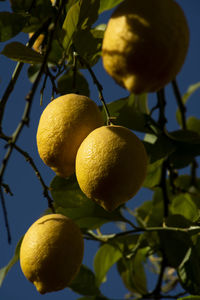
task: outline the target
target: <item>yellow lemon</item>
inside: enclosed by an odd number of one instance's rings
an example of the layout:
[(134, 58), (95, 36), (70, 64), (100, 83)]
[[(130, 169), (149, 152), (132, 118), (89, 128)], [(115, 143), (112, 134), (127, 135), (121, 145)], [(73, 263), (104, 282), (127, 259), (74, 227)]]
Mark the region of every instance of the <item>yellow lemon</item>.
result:
[(78, 148), (85, 137), (94, 129), (103, 125), (103, 121), (101, 113), (94, 101), (85, 96), (74, 94), (69, 94), (62, 96), (55, 99), (47, 105), (42, 114), (39, 123), (37, 133), (37, 145), (39, 154), (44, 163), (54, 170), (56, 174), (62, 177), (66, 177), (74, 173), (75, 165), (75, 159)]
[(79, 271), (83, 256), (84, 244), (81, 232), (78, 226), (70, 219), (60, 214), (50, 214), (42, 217), (32, 224), (26, 233), (23, 239), (20, 250), (20, 262), (21, 268), (26, 278), (33, 283), (38, 291), (42, 294), (63, 289), (69, 285)]
[(125, 0), (115, 10), (108, 23), (103, 40), (102, 51), (103, 64), (106, 70), (116, 81), (119, 85), (136, 94), (147, 92), (155, 92), (162, 88), (168, 83), (174, 79), (180, 70), (184, 62), (187, 53), (189, 42), (189, 31), (186, 19), (182, 9), (174, 0)]
[[(35, 51), (40, 52), (41, 50), (41, 46), (44, 40), (45, 36), (44, 34), (40, 34), (34, 43), (32, 47)], [(30, 38), (32, 37), (34, 33), (29, 33), (29, 38)]]
[(80, 187), (87, 197), (92, 199), (98, 203), (107, 210), (111, 211), (134, 196), (140, 188), (145, 178), (147, 166), (147, 155), (143, 144), (138, 137), (127, 128), (120, 126), (113, 125), (111, 126), (103, 126), (96, 129), (88, 135), (82, 143), (77, 153), (76, 162), (76, 176)]

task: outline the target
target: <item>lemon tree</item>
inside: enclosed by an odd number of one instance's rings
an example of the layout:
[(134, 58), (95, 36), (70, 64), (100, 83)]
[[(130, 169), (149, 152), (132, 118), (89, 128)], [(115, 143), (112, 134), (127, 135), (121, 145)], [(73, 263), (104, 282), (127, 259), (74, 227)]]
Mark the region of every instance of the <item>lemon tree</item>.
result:
[[(0, 12), (0, 33), (1, 59), (16, 65), (10, 79), (1, 85), (2, 94), (0, 102), (0, 138), (2, 143), (0, 169), (0, 197), (2, 210), (1, 229), (4, 223), (9, 243), (16, 242), (16, 248), (10, 261), (0, 261), (0, 285), (3, 291), (10, 279), (7, 275), (11, 268), (18, 272), (21, 282), (35, 299), (46, 292), (45, 298), (58, 297), (65, 299), (69, 295), (77, 299), (87, 300), (140, 299), (200, 299), (200, 180), (198, 167), (200, 151), (200, 119), (188, 104), (190, 98), (199, 101), (196, 92), (200, 86), (199, 82), (187, 83), (188, 88), (184, 92), (180, 91), (178, 75), (185, 76), (184, 64), (187, 60), (188, 50), (194, 47), (190, 13), (185, 10), (183, 2), (171, 0), (54, 0), (11, 0), (3, 3), (8, 9)], [(22, 192), (25, 199), (27, 181), (31, 183), (26, 208), (22, 207), (18, 185), (13, 183), (13, 174), (23, 182)], [(36, 178), (42, 195), (32, 203)], [(21, 96), (14, 96), (21, 79), (26, 82), (21, 89)], [(21, 286), (15, 286), (15, 295), (22, 297)], [(18, 118), (13, 131), (12, 116), (16, 113)], [(7, 200), (12, 193), (15, 201), (8, 205)], [(23, 230), (18, 228), (18, 221), (24, 222)], [(37, 45), (42, 37), (42, 44), (39, 51)], [(31, 202), (33, 215), (27, 209)], [(24, 104), (21, 118), (17, 115)], [(10, 246), (4, 241), (3, 249)], [(115, 283), (113, 273), (118, 276)], [(174, 101), (174, 109), (169, 110)]]

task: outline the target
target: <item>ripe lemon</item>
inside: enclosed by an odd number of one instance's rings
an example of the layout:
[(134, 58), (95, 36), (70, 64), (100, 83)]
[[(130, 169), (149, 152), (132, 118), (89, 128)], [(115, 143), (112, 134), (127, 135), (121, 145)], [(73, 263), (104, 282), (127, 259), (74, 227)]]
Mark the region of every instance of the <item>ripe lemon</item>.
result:
[(20, 262), (21, 268), (26, 278), (33, 283), (38, 291), (42, 294), (49, 292), (57, 291), (63, 289), (69, 285), (78, 272), (82, 261), (84, 245), (83, 238), (79, 228), (72, 220), (60, 214), (49, 214), (38, 219), (27, 231), (23, 239), (20, 250)]
[[(45, 36), (44, 34), (40, 34), (34, 43), (32, 47), (35, 51), (40, 52), (41, 50), (41, 46), (44, 40)], [(29, 33), (29, 38), (30, 38), (32, 37), (34, 33)]]
[(147, 166), (147, 155), (143, 144), (136, 135), (126, 128), (121, 126), (112, 125), (110, 126), (103, 126), (96, 129), (88, 135), (82, 143), (77, 153), (76, 162), (76, 174), (79, 185), (83, 192), (90, 198), (97, 202), (106, 210), (111, 211), (134, 196), (140, 188), (145, 178)]
[(108, 23), (103, 40), (102, 51), (103, 64), (106, 70), (116, 81), (119, 85), (136, 94), (147, 92), (154, 92), (162, 88), (168, 83), (176, 77), (184, 62), (187, 53), (189, 42), (189, 30), (185, 16), (180, 6), (173, 0), (125, 0), (115, 10)]
[(41, 116), (38, 127), (36, 139), (37, 139), (37, 145), (39, 154), (44, 163), (50, 167), (58, 175), (62, 177), (66, 177), (74, 173), (75, 165), (75, 159), (78, 148), (85, 137), (94, 129), (103, 125), (103, 121), (101, 113), (96, 104), (90, 99), (88, 97), (75, 94), (69, 94), (62, 96), (55, 99), (47, 105)]

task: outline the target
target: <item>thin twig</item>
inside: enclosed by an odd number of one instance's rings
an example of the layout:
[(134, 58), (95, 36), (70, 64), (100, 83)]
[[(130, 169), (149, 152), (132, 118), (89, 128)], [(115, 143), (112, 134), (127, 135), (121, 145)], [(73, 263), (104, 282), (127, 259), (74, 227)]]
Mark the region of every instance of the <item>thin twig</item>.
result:
[(169, 208), (168, 209), (169, 204), (168, 192), (167, 189), (166, 178), (168, 166), (168, 162), (165, 160), (162, 165), (161, 176), (160, 180), (160, 184), (159, 185), (162, 190), (164, 206), (164, 217), (166, 220), (167, 216), (168, 218)]
[(4, 217), (5, 225), (7, 232), (8, 243), (10, 244), (11, 242), (11, 235), (9, 223), (7, 214), (7, 210), (6, 208), (4, 195), (2, 189), (0, 185), (0, 194), (1, 204), (3, 209), (3, 213)]
[(43, 188), (43, 195), (47, 198), (48, 202), (48, 207), (53, 211), (51, 212), (55, 213), (55, 209), (53, 205), (53, 201), (49, 195), (49, 189), (47, 185), (45, 183), (41, 175), (32, 158), (29, 154), (15, 144), (14, 147), (26, 160), (31, 166), (35, 172), (35, 173), (39, 180)]
[(183, 102), (181, 94), (179, 90), (178, 84), (177, 84), (176, 80), (173, 80), (172, 83), (173, 90), (176, 98), (177, 104), (179, 108), (181, 116), (181, 126), (183, 130), (186, 130), (187, 129), (186, 120), (186, 108)]
[(164, 130), (167, 120), (165, 116), (165, 109), (166, 103), (164, 89), (161, 89), (161, 90), (157, 92), (157, 96), (159, 112), (159, 116), (158, 123), (161, 129)]
[(77, 53), (77, 56), (79, 60), (82, 65), (85, 65), (91, 76), (95, 85), (96, 85), (99, 92), (99, 98), (103, 106), (106, 116), (107, 120), (107, 124), (110, 125), (112, 124), (112, 120), (113, 118), (111, 116), (105, 101), (103, 94), (103, 88), (101, 84), (99, 82), (95, 74), (90, 66), (86, 60)]

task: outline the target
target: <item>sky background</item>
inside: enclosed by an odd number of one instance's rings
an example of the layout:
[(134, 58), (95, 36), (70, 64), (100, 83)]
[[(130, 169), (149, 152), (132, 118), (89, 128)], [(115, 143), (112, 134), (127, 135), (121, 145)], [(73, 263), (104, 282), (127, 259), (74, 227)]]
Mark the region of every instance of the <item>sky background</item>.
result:
[[(12, 238), (12, 244), (8, 245), (6, 232), (3, 219), (2, 207), (0, 205), (0, 268), (7, 264), (13, 255), (16, 244), (32, 223), (41, 216), (43, 212), (47, 207), (47, 200), (43, 196), (43, 190), (39, 182), (32, 169), (22, 156), (14, 151), (7, 168), (5, 175), (4, 180), (10, 187), (14, 196), (6, 196), (6, 203)], [(200, 0), (177, 0), (183, 9), (187, 18), (190, 30), (190, 45), (187, 57), (184, 65), (177, 78), (181, 93), (185, 93), (189, 86), (200, 81), (200, 60), (199, 56), (200, 50)], [(39, 299), (48, 300), (78, 299), (79, 295), (73, 293), (68, 289), (54, 293), (44, 295), (40, 295), (32, 284), (28, 282), (22, 273), (18, 262), (10, 271), (4, 281), (0, 291), (0, 300), (26, 299), (33, 300)], [(41, 162), (37, 152), (35, 136), (39, 119), (44, 107), (49, 103), (51, 90), (47, 88), (44, 93), (43, 107), (40, 107), (40, 86), (35, 96), (32, 108), (30, 126), (25, 128), (20, 136), (17, 144), (30, 154), (33, 158), (47, 185), (49, 185), (54, 176), (53, 172)], [(7, 135), (11, 134), (21, 119), (23, 113), (25, 101), (25, 97), (30, 89), (31, 85), (27, 78), (27, 66), (25, 66), (10, 98), (7, 106), (3, 125), (3, 129)], [(125, 90), (117, 86), (113, 80), (107, 75), (103, 68), (101, 60), (93, 69), (99, 81), (103, 86), (103, 91), (106, 103), (129, 95)], [(127, 291), (124, 287), (114, 267), (108, 274), (107, 282), (103, 284), (102, 291), (106, 296), (115, 299), (122, 299)], [(0, 97), (2, 96), (10, 79), (16, 63), (0, 55)], [(175, 119), (176, 103), (172, 92), (171, 85), (166, 87), (167, 95), (167, 110), (168, 120), (167, 129), (173, 130), (178, 128)], [(193, 115), (198, 117), (200, 114), (200, 89), (191, 98), (187, 106), (187, 115)], [(98, 244), (92, 241), (85, 243), (85, 253), (83, 263), (92, 268), (93, 263), (92, 258), (97, 248)], [(145, 190), (141, 190), (136, 197), (129, 202), (129, 207), (132, 208), (136, 207), (144, 201), (151, 199), (151, 195)], [(98, 92), (87, 72), (84, 72), (90, 85), (91, 93), (90, 97), (99, 104), (98, 96)], [(9, 11), (9, 1), (0, 2), (0, 11)], [(107, 12), (102, 15), (97, 24), (107, 22), (111, 12)], [(20, 41), (26, 43), (27, 37), (25, 34), (21, 34), (12, 39), (12, 41)], [(155, 105), (156, 101), (155, 94), (149, 95), (150, 101), (150, 106)], [(1, 161), (5, 154), (2, 141), (0, 143), (0, 157)], [(115, 225), (111, 225), (104, 227), (107, 232), (113, 232)], [(6, 43), (0, 43), (0, 52)], [(151, 278), (148, 278), (151, 286)]]

